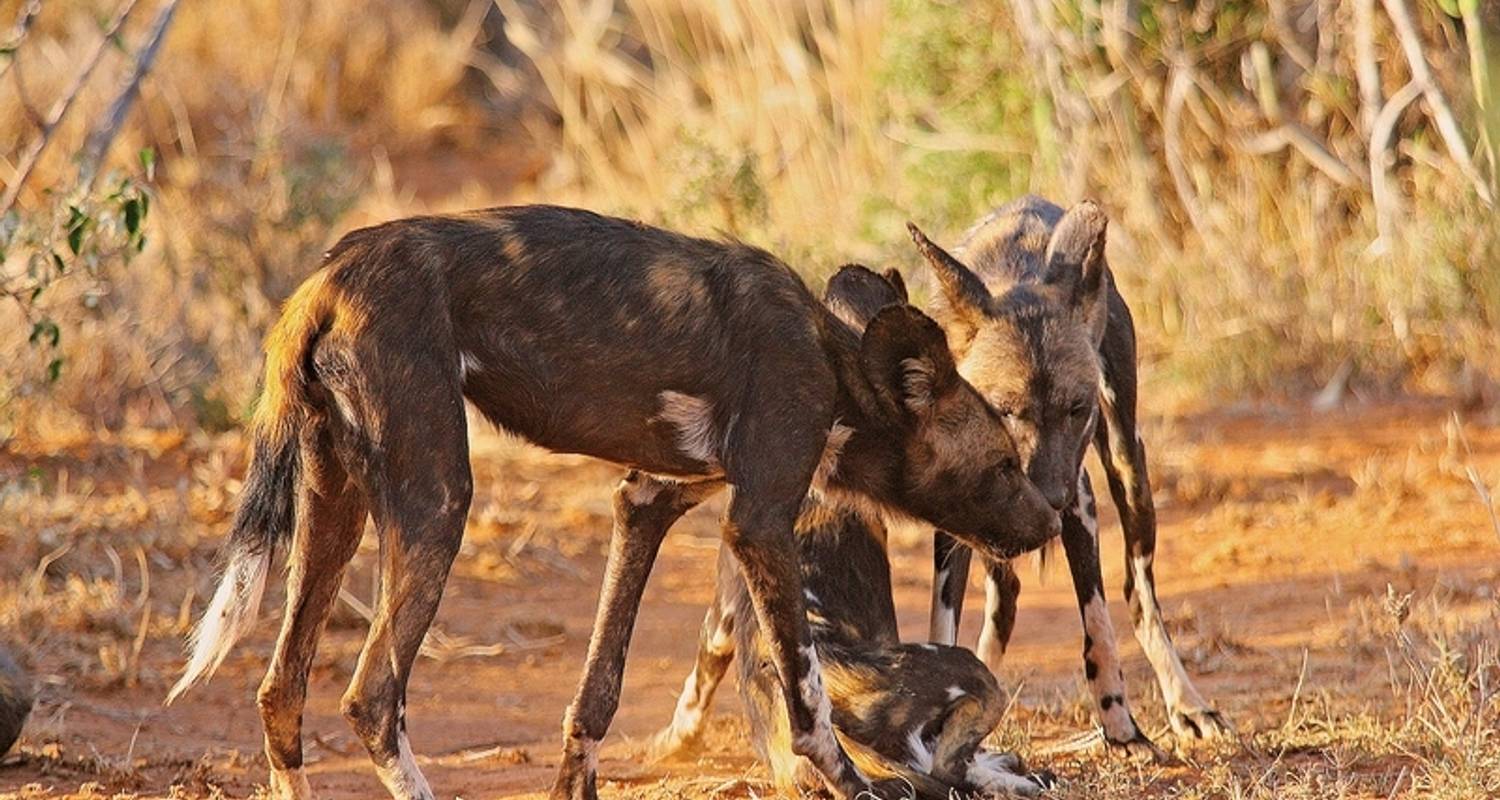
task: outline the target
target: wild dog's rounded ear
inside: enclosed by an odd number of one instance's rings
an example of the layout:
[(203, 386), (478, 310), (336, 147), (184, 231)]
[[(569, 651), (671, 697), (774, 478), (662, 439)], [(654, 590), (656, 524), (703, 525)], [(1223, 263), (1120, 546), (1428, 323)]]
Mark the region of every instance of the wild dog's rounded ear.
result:
[(858, 331), (863, 331), (873, 317), (885, 306), (905, 303), (904, 285), (899, 292), (892, 286), (888, 279), (859, 264), (845, 264), (830, 278), (824, 292), (824, 304), (841, 320)]
[(888, 306), (877, 313), (866, 328), (861, 345), (861, 363), (868, 380), (888, 413), (899, 415), (902, 410), (920, 416), (930, 412), (939, 398), (954, 388), (960, 380), (943, 330), (930, 318), (914, 307), (905, 304)]
[(1093, 200), (1084, 200), (1075, 205), (1066, 212), (1054, 230), (1046, 254), (1046, 283), (1063, 289), (1071, 308), (1092, 311), (1103, 292), (1106, 263), (1104, 254), (1108, 219), (1102, 208)]
[(939, 314), (950, 331), (955, 334), (960, 346), (973, 337), (986, 313), (991, 297), (982, 280), (953, 256), (930, 240), (914, 223), (908, 222), (907, 227), (913, 241), (931, 270), (939, 285), (942, 304)]
[(886, 281), (890, 284), (902, 303), (909, 303), (909, 294), (905, 283), (899, 269), (893, 267), (886, 270), (883, 275)]

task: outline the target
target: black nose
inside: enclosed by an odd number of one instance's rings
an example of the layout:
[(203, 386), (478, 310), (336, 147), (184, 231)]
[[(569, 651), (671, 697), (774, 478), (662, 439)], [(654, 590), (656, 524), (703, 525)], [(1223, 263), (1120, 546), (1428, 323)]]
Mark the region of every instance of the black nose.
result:
[(1057, 486), (1044, 489), (1043, 493), (1046, 499), (1054, 510), (1059, 511), (1063, 510), (1070, 499), (1068, 490), (1066, 486), (1055, 487)]

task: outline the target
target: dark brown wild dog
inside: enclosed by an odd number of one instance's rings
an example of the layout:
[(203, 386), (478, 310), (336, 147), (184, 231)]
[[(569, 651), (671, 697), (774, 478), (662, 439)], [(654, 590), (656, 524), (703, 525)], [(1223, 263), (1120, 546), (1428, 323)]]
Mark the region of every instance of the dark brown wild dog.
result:
[(34, 694), (29, 676), (12, 659), (4, 647), (0, 645), (0, 756), (5, 755), (20, 736), (34, 701)]
[[(980, 747), (999, 721), (1006, 701), (989, 669), (967, 649), (931, 644), (900, 643), (886, 548), (886, 530), (878, 509), (828, 496), (814, 488), (803, 505), (796, 528), (808, 620), (832, 705), (833, 724), (866, 774), (902, 780), (918, 797), (946, 800), (956, 792), (1037, 794), (1050, 783), (1050, 776), (1024, 774), (1017, 758)], [(754, 618), (746, 586), (727, 547), (719, 550), (716, 597), (703, 626), (696, 667), (687, 680), (672, 724), (653, 743), (659, 757), (698, 737), (704, 714), (735, 653), (739, 653), (739, 685), (751, 723), (753, 744), (782, 792), (794, 795), (802, 762), (793, 751), (770, 649)], [(904, 287), (894, 271), (883, 279), (861, 266), (845, 267), (829, 281), (824, 303), (856, 328), (862, 328), (883, 306), (906, 302)]]
[[(1097, 509), (1082, 459), (1091, 439), (1099, 454), (1125, 533), (1127, 564), (1124, 593), (1130, 605), (1136, 636), (1159, 681), (1171, 727), (1180, 736), (1207, 738), (1228, 733), (1228, 725), (1194, 688), (1168, 635), (1157, 600), (1153, 568), (1156, 528), (1144, 446), (1136, 428), (1137, 384), (1134, 329), (1129, 308), (1116, 288), (1104, 254), (1106, 218), (1099, 206), (1086, 201), (1067, 210), (1032, 195), (997, 208), (964, 234), (956, 258), (921, 237), (917, 242), (940, 287), (936, 317), (943, 323), (963, 375), (1002, 414), (1031, 479), (1063, 516), (1062, 539), (1083, 621), (1085, 673), (1109, 744), (1152, 749), (1129, 712), (1114, 632), (1107, 611), (1099, 563)], [(931, 641), (954, 645), (971, 552), (939, 532), (934, 547), (935, 574), (931, 628)], [(982, 660), (997, 670), (1014, 626), (1019, 580), (1009, 561), (988, 560), (986, 619), (977, 650)]]
[[(959, 377), (940, 327), (909, 305), (886, 307), (860, 335), (819, 304), (794, 272), (766, 252), (742, 244), (707, 241), (580, 210), (527, 206), (391, 222), (347, 234), (291, 298), (268, 339), (265, 387), (252, 428), (253, 458), (226, 547), (225, 572), (196, 634), (189, 664), (169, 699), (209, 674), (251, 623), (277, 546), (290, 540), (286, 611), (272, 661), (258, 694), (274, 795), (311, 796), (302, 768), (301, 715), (313, 651), (368, 512), (380, 538), (381, 586), (376, 615), (341, 707), (392, 796), (433, 798), (405, 735), (405, 686), (461, 540), (471, 495), (464, 399), (499, 427), (556, 451), (590, 454), (640, 471), (620, 484), (604, 583), (581, 683), (564, 719), (564, 750), (552, 796), (594, 798), (597, 749), (617, 708), (625, 656), (643, 588), (662, 539), (684, 500), (720, 486), (733, 486), (722, 534), (744, 576), (782, 686), (795, 752), (807, 757), (836, 794), (852, 798), (870, 786), (834, 737), (829, 704), (805, 616), (792, 527), (820, 463), (837, 454), (838, 470), (822, 470), (828, 492), (867, 498), (938, 525), (993, 559), (1004, 560), (1036, 547), (1059, 533), (1056, 515), (1000, 444), (1007, 436), (997, 414)], [(680, 480), (680, 491), (664, 493), (641, 473)]]

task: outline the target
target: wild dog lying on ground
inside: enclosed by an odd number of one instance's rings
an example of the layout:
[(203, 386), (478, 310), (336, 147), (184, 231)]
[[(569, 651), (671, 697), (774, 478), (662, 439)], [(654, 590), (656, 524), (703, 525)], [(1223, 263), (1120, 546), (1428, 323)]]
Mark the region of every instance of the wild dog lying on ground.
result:
[(432, 798), (406, 736), (404, 687), (461, 540), (471, 495), (464, 398), (497, 426), (555, 451), (589, 454), (637, 469), (615, 492), (616, 517), (596, 619), (580, 686), (564, 720), (564, 750), (552, 796), (594, 798), (597, 750), (618, 705), (624, 659), (644, 585), (666, 529), (703, 493), (732, 486), (722, 537), (742, 571), (782, 687), (794, 747), (838, 794), (852, 797), (870, 787), (833, 735), (830, 707), (804, 612), (792, 527), (820, 465), (836, 454), (839, 468), (818, 476), (832, 493), (864, 497), (938, 525), (993, 559), (1007, 559), (1038, 546), (1059, 532), (1056, 515), (1000, 445), (1006, 435), (997, 414), (959, 377), (939, 326), (910, 306), (888, 306), (859, 335), (821, 306), (791, 269), (760, 249), (699, 239), (574, 209), (530, 206), (397, 221), (349, 233), (292, 297), (269, 337), (265, 386), (252, 428), (253, 458), (228, 542), (225, 572), (197, 632), (190, 661), (170, 700), (210, 673), (251, 623), (277, 546), (290, 539), (286, 611), (271, 663), (258, 694), (274, 795), (311, 796), (302, 768), (301, 715), (314, 647), (369, 513), (380, 538), (381, 585), (376, 615), (341, 707), (392, 796)]
[[(884, 523), (870, 504), (841, 502), (814, 489), (803, 506), (796, 528), (808, 620), (832, 705), (832, 722), (866, 774), (899, 778), (919, 796), (947, 800), (954, 791), (1035, 795), (1050, 783), (1050, 776), (1025, 775), (1017, 758), (979, 747), (1000, 720), (1005, 700), (989, 670), (970, 651), (955, 647), (900, 642), (894, 605)], [(672, 725), (656, 737), (658, 756), (678, 748), (698, 735), (704, 714), (734, 654), (739, 652), (740, 686), (752, 727), (752, 742), (783, 792), (795, 793), (799, 760), (793, 752), (770, 650), (754, 618), (746, 586), (728, 549), (720, 548), (716, 599), (703, 626), (696, 668), (688, 678)], [(906, 302), (897, 273), (886, 280), (859, 266), (847, 266), (830, 280), (824, 302), (855, 327), (862, 327), (885, 305)]]
[[(1137, 384), (1134, 330), (1130, 312), (1115, 285), (1104, 254), (1106, 218), (1099, 206), (1087, 201), (1067, 210), (1030, 195), (996, 209), (966, 233), (955, 257), (920, 237), (917, 244), (937, 280), (942, 308), (935, 311), (959, 360), (959, 370), (1002, 414), (1031, 479), (1063, 515), (1062, 539), (1083, 619), (1085, 668), (1107, 741), (1117, 746), (1150, 746), (1129, 712), (1114, 632), (1107, 612), (1099, 564), (1096, 505), (1082, 460), (1091, 438), (1103, 464), (1124, 529), (1128, 569), (1123, 590), (1131, 608), (1136, 636), (1158, 678), (1172, 729), (1180, 736), (1204, 738), (1227, 734), (1229, 726), (1194, 688), (1168, 635), (1157, 600), (1153, 569), (1156, 529), (1145, 452), (1136, 424)], [(971, 551), (939, 532), (934, 547), (935, 574), (931, 628), (932, 642), (955, 644)], [(987, 614), (977, 653), (997, 670), (1013, 628), (1020, 582), (1009, 561), (987, 561)]]
[(0, 757), (8, 752), (20, 735), (33, 704), (34, 697), (29, 677), (13, 660), (3, 646), (0, 646)]

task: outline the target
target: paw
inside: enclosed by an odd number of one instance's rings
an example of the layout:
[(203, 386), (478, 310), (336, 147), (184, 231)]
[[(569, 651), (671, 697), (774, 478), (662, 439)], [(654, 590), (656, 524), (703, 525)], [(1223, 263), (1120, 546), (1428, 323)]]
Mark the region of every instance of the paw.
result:
[(1139, 729), (1132, 718), (1130, 724), (1130, 732), (1124, 735), (1113, 735), (1109, 732), (1105, 731), (1105, 741), (1111, 750), (1123, 753), (1132, 758), (1147, 758), (1156, 763), (1166, 763), (1170, 761), (1170, 757)]
[(549, 800), (598, 800), (595, 773), (579, 769), (568, 769), (566, 765), (560, 771), (554, 784), (549, 794)]
[(1046, 770), (1030, 773), (1025, 772), (1021, 759), (1015, 754), (981, 750), (976, 754), (968, 769), (967, 782), (989, 796), (1007, 796), (1036, 797), (1057, 785), (1056, 775)]
[(1168, 708), (1167, 714), (1171, 727), (1177, 736), (1184, 739), (1205, 740), (1221, 738), (1232, 736), (1233, 730), (1225, 718), (1216, 710), (1206, 707), (1199, 708)]
[(674, 726), (670, 726), (659, 731), (652, 737), (647, 746), (646, 757), (649, 762), (658, 762), (696, 751), (700, 743), (700, 737), (697, 731), (683, 731)]

